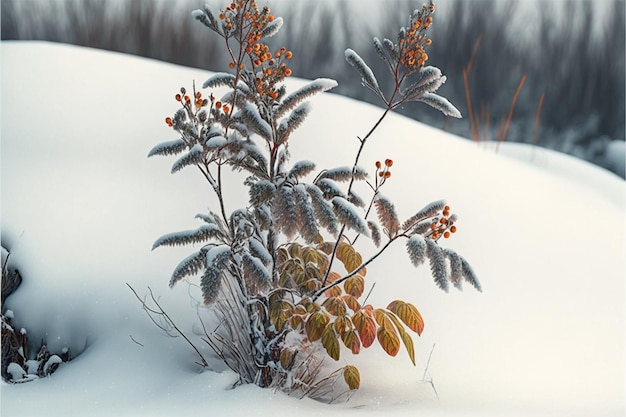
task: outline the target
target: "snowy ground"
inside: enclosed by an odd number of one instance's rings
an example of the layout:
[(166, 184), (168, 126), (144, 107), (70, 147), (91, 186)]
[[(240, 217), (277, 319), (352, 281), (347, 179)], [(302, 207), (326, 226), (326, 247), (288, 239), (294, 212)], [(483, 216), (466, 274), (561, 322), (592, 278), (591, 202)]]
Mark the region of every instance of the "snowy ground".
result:
[[(440, 293), (426, 270), (414, 270), (400, 246), (388, 253), (367, 274), (378, 283), (370, 300), (377, 305), (400, 297), (417, 305), (426, 321), (426, 330), (416, 343), (417, 367), (403, 354), (390, 359), (376, 346), (356, 357), (343, 354), (340, 362), (359, 365), (363, 388), (346, 404), (326, 405), (248, 386), (228, 390), (236, 376), (228, 372), (198, 372), (192, 350), (181, 340), (167, 337), (149, 321), (125, 283), (129, 283), (142, 295), (149, 285), (184, 331), (195, 339), (196, 312), (185, 285), (167, 288), (170, 271), (188, 251), (164, 248), (149, 252), (154, 239), (165, 233), (197, 226), (192, 217), (212, 203), (198, 174), (192, 170), (173, 176), (168, 173), (172, 160), (145, 158), (152, 145), (175, 137), (162, 120), (177, 108), (173, 96), (180, 87), (209, 78), (206, 72), (105, 52), (51, 44), (2, 42), (1, 197), (2, 239), (13, 247), (12, 259), (26, 280), (5, 305), (14, 311), (16, 325), (26, 327), (33, 339), (45, 337), (52, 350), (67, 346), (79, 356), (48, 378), (22, 385), (1, 384), (1, 416), (157, 416), (191, 414), (234, 415), (415, 415), (624, 416), (625, 352), (624, 181), (606, 171), (553, 152), (516, 145), (502, 145), (499, 153), (400, 117), (387, 118), (362, 157), (364, 167), (384, 158), (394, 159), (393, 174), (385, 195), (394, 198), (403, 217), (431, 201), (444, 197), (460, 217), (458, 233), (447, 243), (472, 263), (485, 292)], [(350, 165), (357, 146), (355, 136), (364, 134), (380, 114), (380, 109), (328, 94), (313, 100), (314, 111), (292, 142), (292, 158), (316, 160), (319, 166)], [(435, 343), (429, 371), (441, 400), (422, 379), (428, 355)], [(231, 206), (246, 197), (229, 195)]]

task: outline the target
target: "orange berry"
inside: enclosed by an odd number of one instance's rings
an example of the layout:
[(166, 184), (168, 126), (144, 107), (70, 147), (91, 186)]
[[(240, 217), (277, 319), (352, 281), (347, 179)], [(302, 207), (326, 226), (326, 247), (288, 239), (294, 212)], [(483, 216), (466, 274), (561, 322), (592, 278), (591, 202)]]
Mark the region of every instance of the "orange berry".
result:
[(219, 17), (220, 20), (223, 20), (225, 17), (224, 13), (220, 13), (218, 17)]
[(389, 159), (387, 159), (385, 160), (385, 164), (387, 167), (391, 167), (393, 164), (393, 160)]
[(443, 236), (445, 237), (443, 238), (447, 238), (446, 239), (450, 237), (450, 232), (446, 231)]
[(449, 211), (450, 210), (450, 206), (448, 205), (447, 204), (444, 208), (444, 211)]
[(436, 227), (436, 223), (432, 223), (430, 228), (432, 229), (430, 230), (435, 230), (437, 226)]
[(224, 113), (228, 114), (230, 111), (230, 107), (228, 105), (224, 105), (223, 108)]
[(290, 51), (288, 51), (285, 53), (285, 57), (288, 59), (291, 59), (293, 55), (294, 54)]
[(376, 161), (375, 164), (376, 168), (379, 169), (381, 168), (381, 163), (380, 161)]
[(292, 70), (288, 68), (287, 67), (284, 71), (284, 75), (288, 77), (292, 75)]
[(381, 178), (386, 174), (382, 171), (380, 172), (379, 173), (379, 177), (381, 177)]
[(196, 101), (195, 104), (197, 108), (198, 108), (202, 107), (203, 103), (203, 101), (204, 100), (200, 99)]
[(175, 98), (177, 102), (178, 101), (181, 101), (181, 96), (180, 94), (176, 94)]
[(203, 96), (202, 95), (201, 92), (197, 92), (196, 94), (196, 98), (199, 99)]
[(445, 210), (443, 212), (443, 216), (445, 217), (449, 217), (450, 213), (449, 211)]
[(235, 68), (235, 64), (234, 62), (230, 62), (228, 65), (228, 66), (230, 69), (234, 69)]
[(218, 110), (219, 109), (222, 107), (222, 103), (219, 101), (218, 100), (215, 104), (215, 106)]
[(441, 224), (443, 224), (447, 223), (447, 219), (443, 218), (441, 218), (440, 221)]
[(455, 233), (457, 229), (456, 226), (453, 226), (450, 228), (450, 232)]
[(189, 96), (185, 95), (184, 100), (185, 98), (185, 102), (189, 103), (191, 100)]
[(166, 124), (171, 127), (173, 124), (172, 119), (169, 117), (168, 116), (165, 120)]
[(391, 174), (391, 172), (387, 171), (386, 170), (384, 177), (385, 175), (385, 179), (386, 179), (390, 178)]

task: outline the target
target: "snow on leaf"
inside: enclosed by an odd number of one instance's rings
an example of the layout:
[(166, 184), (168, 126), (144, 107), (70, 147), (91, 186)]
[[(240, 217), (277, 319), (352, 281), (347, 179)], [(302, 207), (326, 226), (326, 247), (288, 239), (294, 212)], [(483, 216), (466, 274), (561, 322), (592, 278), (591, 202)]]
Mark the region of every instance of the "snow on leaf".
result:
[(314, 162), (307, 160), (302, 160), (295, 163), (291, 169), (288, 174), (289, 177), (300, 178), (304, 177), (310, 173), (314, 170), (316, 166)]
[(367, 65), (363, 59), (352, 49), (348, 48), (345, 52), (345, 59), (358, 71), (362, 78), (363, 83), (371, 89), (376, 91), (380, 91), (377, 80), (372, 70)]
[(293, 196), (294, 196), (296, 212), (300, 229), (300, 233), (306, 242), (312, 242), (316, 240), (319, 234), (319, 232), (315, 215), (314, 210), (310, 202), (310, 197), (306, 190), (305, 186), (301, 184), (298, 184), (293, 187)]
[(174, 270), (170, 279), (169, 286), (172, 287), (179, 281), (185, 277), (190, 276), (197, 274), (200, 270), (204, 269), (205, 265), (206, 254), (205, 251), (198, 251), (187, 257), (180, 262)]
[(367, 171), (361, 167), (357, 167), (353, 168), (348, 166), (343, 166), (325, 170), (320, 176), (320, 178), (327, 178), (331, 179), (335, 181), (348, 181), (353, 178), (357, 180), (362, 180), (367, 178)]
[(445, 200), (440, 200), (431, 203), (426, 206), (419, 211), (413, 216), (408, 219), (403, 223), (402, 227), (405, 231), (410, 228), (418, 222), (436, 215), (439, 211), (443, 210), (446, 204)]
[(196, 144), (184, 155), (177, 160), (172, 166), (171, 173), (173, 174), (190, 165), (194, 165), (198, 164), (202, 162), (202, 158), (203, 150), (200, 144)]
[(335, 196), (331, 201), (335, 210), (335, 213), (339, 221), (344, 224), (349, 228), (359, 233), (369, 237), (369, 230), (366, 224), (357, 211), (357, 208), (343, 197)]
[(300, 88), (287, 96), (277, 108), (274, 115), (279, 118), (283, 116), (288, 111), (296, 107), (300, 103), (315, 94), (329, 90), (337, 86), (337, 82), (335, 80), (324, 78), (319, 78)]
[(213, 75), (209, 78), (203, 83), (203, 88), (214, 88), (222, 86), (226, 86), (233, 87), (233, 83), (236, 77), (232, 74), (222, 72), (218, 72)]
[(425, 93), (415, 100), (423, 102), (440, 111), (445, 115), (450, 117), (461, 118), (462, 116), (458, 109), (451, 104), (447, 99), (434, 93)]
[(461, 259), (459, 255), (451, 249), (446, 248), (442, 250), (444, 254), (448, 259), (450, 264), (450, 280), (456, 288), (460, 290), (462, 289), (461, 280), (463, 276), (463, 268)]
[(337, 234), (337, 218), (334, 213), (332, 206), (325, 200), (322, 191), (315, 185), (305, 184), (305, 187), (310, 196), (315, 215), (320, 225), (333, 235)]
[(448, 293), (448, 285), (446, 264), (442, 249), (436, 242), (429, 238), (426, 238), (427, 254), (430, 264), (431, 271), (434, 279), (438, 287)]
[(263, 29), (261, 33), (261, 37), (271, 37), (275, 35), (279, 31), (283, 24), (283, 20), (281, 17), (277, 17)]
[(226, 138), (220, 135), (221, 136), (214, 136), (209, 138), (205, 143), (206, 147), (211, 150), (216, 149), (222, 148), (224, 146), (228, 143)]
[(175, 140), (163, 142), (153, 147), (148, 154), (148, 158), (156, 155), (163, 156), (176, 155), (181, 153), (188, 148), (187, 142), (180, 138)]
[(311, 109), (309, 103), (303, 103), (300, 105), (290, 113), (288, 117), (280, 121), (277, 132), (278, 136), (278, 143), (282, 143), (286, 142), (292, 133), (302, 124), (309, 113)]
[(334, 197), (339, 196), (343, 197), (344, 193), (334, 180), (332, 180), (329, 178), (321, 178), (316, 181), (317, 186), (323, 193), (325, 198), (330, 199)]
[(259, 258), (253, 256), (248, 253), (244, 253), (242, 258), (242, 262), (246, 279), (255, 279), (258, 284), (265, 285), (269, 284), (272, 280), (270, 272)]
[(221, 236), (221, 230), (216, 224), (206, 224), (194, 230), (189, 230), (169, 233), (158, 238), (153, 245), (152, 250), (153, 250), (161, 246), (179, 246), (205, 242), (212, 238), (215, 238)]
[(265, 139), (268, 140), (272, 137), (272, 129), (268, 122), (263, 119), (259, 113), (257, 109), (253, 104), (246, 102), (244, 106), (241, 111), (241, 115), (243, 119), (251, 129)]
[(372, 240), (375, 246), (379, 247), (381, 242), (381, 238), (380, 231), (377, 225), (377, 224), (370, 220), (368, 220), (367, 224), (370, 231)]
[(462, 264), (463, 275), (467, 282), (469, 282), (477, 291), (482, 292), (482, 288), (473, 270), (469, 264), (464, 258), (460, 257)]
[(392, 202), (381, 194), (378, 194), (374, 201), (380, 224), (385, 228), (389, 238), (395, 237), (399, 231), (400, 225), (395, 208)]
[(426, 259), (427, 246), (423, 236), (417, 234), (410, 237), (406, 244), (408, 253), (411, 261), (415, 267), (419, 267)]

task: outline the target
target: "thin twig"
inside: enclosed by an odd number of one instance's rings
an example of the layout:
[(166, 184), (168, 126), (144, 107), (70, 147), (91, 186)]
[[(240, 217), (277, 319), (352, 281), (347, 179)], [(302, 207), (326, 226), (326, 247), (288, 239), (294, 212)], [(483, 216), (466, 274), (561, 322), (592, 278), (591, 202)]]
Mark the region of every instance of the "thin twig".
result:
[(144, 347), (144, 345), (136, 340), (137, 339), (134, 339), (132, 335), (129, 334), (130, 339), (135, 343), (138, 345), (142, 347)]

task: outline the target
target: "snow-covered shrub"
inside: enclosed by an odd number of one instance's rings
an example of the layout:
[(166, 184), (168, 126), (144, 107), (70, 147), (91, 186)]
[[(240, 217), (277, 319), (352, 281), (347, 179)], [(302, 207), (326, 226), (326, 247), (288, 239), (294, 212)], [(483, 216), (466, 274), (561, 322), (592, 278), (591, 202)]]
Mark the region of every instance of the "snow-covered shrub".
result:
[[(12, 323), (14, 312), (3, 307), (1, 317), (1, 344), (2, 348), (1, 367), (1, 375), (3, 380), (13, 383), (20, 383), (29, 381), (52, 374), (62, 362), (69, 360), (69, 351), (65, 349), (62, 354), (56, 355), (49, 352), (46, 345), (43, 341), (35, 356), (31, 356), (29, 347), (28, 334), (25, 328), (15, 329)], [(6, 299), (18, 288), (22, 281), (19, 271), (9, 266), (9, 260), (10, 252), (2, 246), (2, 302), (3, 306)]]
[[(291, 164), (288, 150), (289, 140), (311, 111), (306, 99), (337, 86), (334, 80), (319, 78), (290, 94), (282, 82), (292, 73), (288, 65), (294, 54), (285, 48), (272, 51), (262, 40), (279, 32), (283, 19), (275, 18), (268, 7), (259, 8), (253, 0), (237, 0), (216, 13), (207, 5), (192, 16), (223, 39), (231, 72), (217, 73), (204, 82), (203, 89), (228, 88), (222, 97), (183, 88), (174, 96), (181, 108), (164, 121), (181, 137), (155, 146), (148, 155), (177, 156), (172, 174), (190, 166), (199, 170), (218, 199), (218, 206), (212, 211), (196, 215), (201, 224), (197, 229), (163, 235), (152, 246), (202, 245), (175, 268), (169, 285), (198, 275), (205, 303), (212, 306), (220, 324), (206, 332), (206, 341), (224, 363), (240, 376), (240, 382), (281, 389), (294, 395), (331, 400), (342, 394), (335, 381), (343, 380), (350, 391), (360, 387), (359, 369), (350, 364), (328, 375), (320, 375), (327, 357), (337, 361), (343, 349), (357, 354), (377, 341), (388, 354), (395, 357), (403, 345), (414, 364), (414, 342), (410, 332), (421, 334), (425, 324), (416, 306), (402, 300), (393, 300), (384, 309), (367, 304), (366, 287), (367, 267), (392, 244), (404, 241), (411, 262), (417, 267), (428, 260), (436, 284), (445, 291), (451, 284), (460, 288), (463, 279), (480, 291), (480, 286), (467, 261), (450, 249), (440, 247), (438, 241), (456, 232), (456, 218), (443, 200), (429, 204), (404, 221), (399, 219), (393, 203), (380, 192), (389, 182), (393, 160), (376, 161), (373, 179), (358, 162), (368, 139), (391, 110), (410, 101), (421, 101), (452, 117), (461, 117), (456, 107), (434, 92), (447, 80), (438, 68), (424, 65), (428, 59), (425, 49), (432, 41), (425, 35), (431, 23), (435, 5), (424, 6), (411, 14), (409, 26), (401, 29), (396, 41), (374, 39), (374, 47), (388, 68), (396, 86), (389, 95), (382, 91), (372, 70), (355, 51), (347, 49), (344, 58), (359, 72), (362, 84), (380, 97), (387, 109), (362, 138), (352, 165), (318, 170), (314, 161), (302, 160)], [(225, 205), (223, 179), (228, 168), (247, 173), (241, 192), (248, 192), (249, 205), (230, 211)], [(356, 246), (360, 236), (371, 239), (377, 250), (365, 258)], [(363, 199), (354, 191), (356, 182), (363, 182), (370, 195)]]

